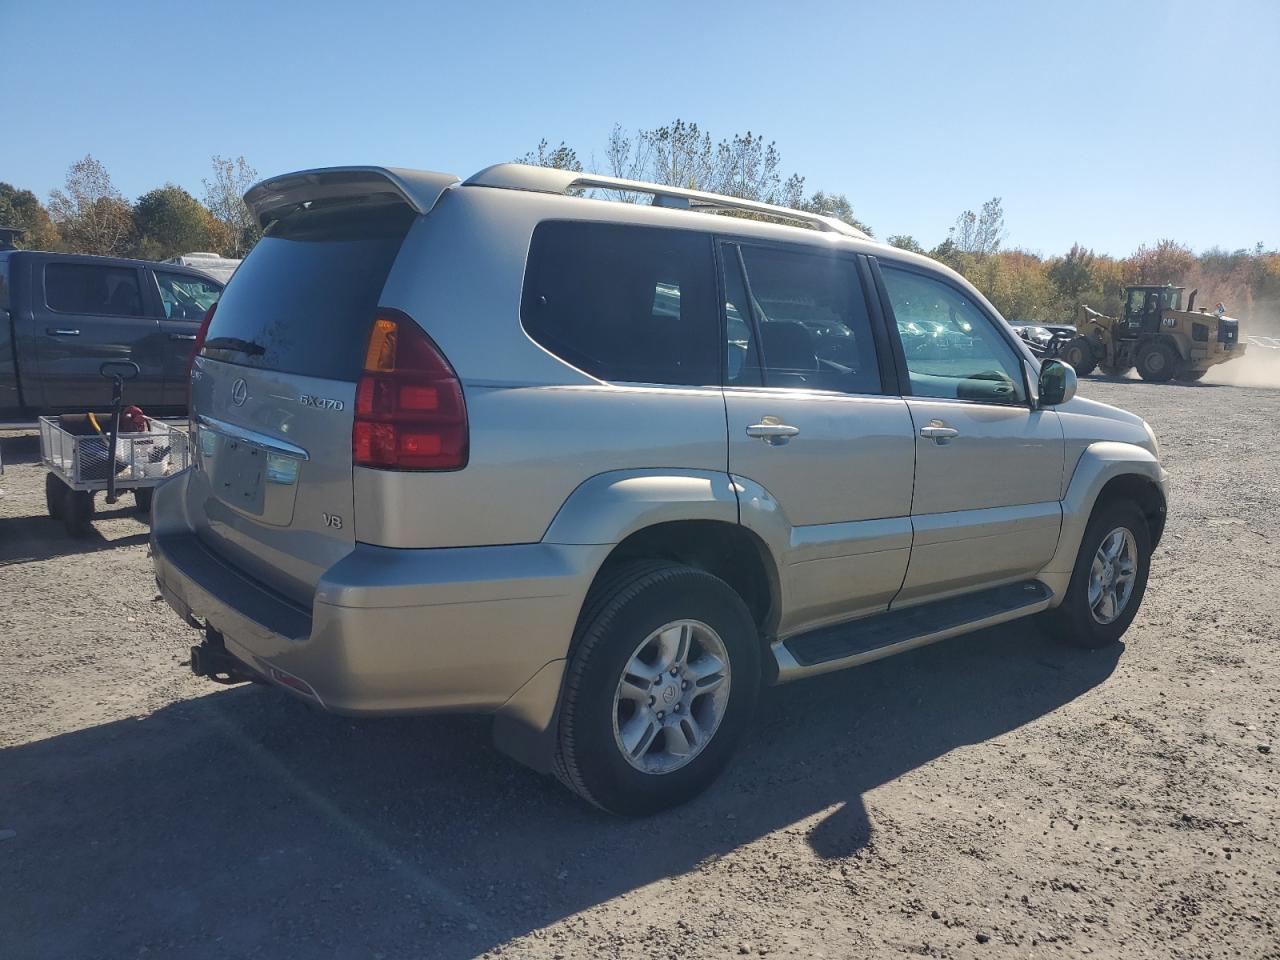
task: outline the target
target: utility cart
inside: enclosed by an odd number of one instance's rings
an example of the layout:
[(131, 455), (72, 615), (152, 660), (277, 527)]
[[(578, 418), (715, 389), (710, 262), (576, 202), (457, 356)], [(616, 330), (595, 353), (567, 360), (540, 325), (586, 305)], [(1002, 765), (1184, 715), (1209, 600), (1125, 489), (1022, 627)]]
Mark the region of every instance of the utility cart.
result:
[[(186, 468), (189, 463), (189, 440), (186, 431), (156, 419), (138, 416), (121, 424), (122, 385), (133, 364), (127, 361), (103, 364), (103, 375), (114, 379), (113, 411), (109, 414), (68, 414), (39, 418), (41, 459), (48, 472), (46, 479), (46, 504), (50, 517), (62, 520), (69, 534), (78, 538), (90, 533), (96, 492), (106, 491), (106, 503), (115, 504), (121, 491), (131, 491), (138, 511), (149, 513), (153, 488), (168, 476)], [(124, 366), (123, 373), (109, 372), (109, 368)]]

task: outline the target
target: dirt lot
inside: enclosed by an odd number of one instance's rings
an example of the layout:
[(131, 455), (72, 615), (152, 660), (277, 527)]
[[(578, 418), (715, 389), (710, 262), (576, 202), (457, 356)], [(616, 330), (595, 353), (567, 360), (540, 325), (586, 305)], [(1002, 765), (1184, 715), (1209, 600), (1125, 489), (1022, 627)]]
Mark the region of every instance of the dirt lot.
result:
[(362, 722), (326, 717), (268, 688), (218, 688), (185, 673), (186, 648), (195, 637), (156, 599), (146, 553), (146, 527), (125, 509), (105, 515), (91, 541), (74, 543), (46, 518), (33, 437), (4, 439), (0, 526), (0, 950), (6, 958), (179, 957), (719, 957), (763, 954), (806, 957), (1280, 957), (1280, 536), (1274, 523), (1280, 503), (1280, 391), (1086, 380), (1082, 393), (1136, 410), (1156, 427), (1173, 480), (1170, 520), (1143, 609), (1121, 649), (1090, 653), (1058, 648), (1027, 623), (973, 635), (850, 672), (770, 691), (737, 764), (711, 793), (673, 814), (637, 823), (608, 819), (491, 750), (485, 721), (457, 718)]

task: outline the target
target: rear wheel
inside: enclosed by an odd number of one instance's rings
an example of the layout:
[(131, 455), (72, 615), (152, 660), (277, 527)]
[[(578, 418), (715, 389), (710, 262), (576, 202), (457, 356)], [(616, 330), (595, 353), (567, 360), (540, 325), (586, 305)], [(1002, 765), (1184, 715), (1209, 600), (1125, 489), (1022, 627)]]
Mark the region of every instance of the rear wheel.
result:
[(1136, 357), (1138, 371), (1142, 379), (1151, 382), (1167, 382), (1176, 375), (1181, 359), (1176, 350), (1166, 342), (1155, 342), (1143, 347)]
[(1075, 371), (1078, 376), (1085, 376), (1093, 372), (1096, 366), (1091, 343), (1085, 336), (1076, 336), (1069, 341), (1059, 350), (1058, 358), (1069, 364)]
[(61, 517), (67, 532), (71, 537), (80, 538), (87, 537), (92, 530), (91, 522), (94, 510), (94, 491), (77, 491), (67, 487), (63, 496)]
[(46, 506), (49, 517), (53, 519), (60, 519), (62, 515), (62, 510), (65, 497), (69, 489), (66, 484), (50, 471), (46, 475), (45, 486)]
[(1102, 505), (1091, 518), (1084, 534), (1066, 595), (1061, 605), (1043, 615), (1044, 625), (1058, 638), (1073, 645), (1094, 649), (1104, 647), (1118, 641), (1134, 619), (1145, 593), (1151, 552), (1150, 535), (1146, 519), (1135, 503), (1125, 500)]
[(556, 774), (568, 787), (600, 808), (621, 815), (646, 815), (681, 804), (704, 790), (726, 765), (752, 714), (760, 683), (760, 647), (756, 627), (742, 599), (724, 581), (704, 571), (683, 565), (643, 561), (622, 566), (593, 590), (584, 608), (561, 703)]
[(152, 505), (153, 488), (134, 488), (133, 495), (137, 511), (144, 514), (150, 514)]

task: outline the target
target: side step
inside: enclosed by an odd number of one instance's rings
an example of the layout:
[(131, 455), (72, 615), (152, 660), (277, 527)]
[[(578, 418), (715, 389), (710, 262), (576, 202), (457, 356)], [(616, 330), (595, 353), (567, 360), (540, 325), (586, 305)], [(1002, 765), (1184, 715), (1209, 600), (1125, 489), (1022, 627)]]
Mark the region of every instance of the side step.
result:
[(895, 610), (801, 634), (773, 644), (772, 649), (778, 664), (778, 682), (831, 671), (873, 660), (919, 646), (1035, 613), (1047, 608), (1052, 598), (1051, 590), (1038, 580), (1028, 580), (900, 610)]

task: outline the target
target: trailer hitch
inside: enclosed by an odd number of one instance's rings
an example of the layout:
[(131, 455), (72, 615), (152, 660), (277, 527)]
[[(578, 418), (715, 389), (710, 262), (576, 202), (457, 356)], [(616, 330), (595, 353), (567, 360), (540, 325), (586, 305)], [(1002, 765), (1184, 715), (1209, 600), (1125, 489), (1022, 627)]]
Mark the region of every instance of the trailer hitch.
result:
[(207, 628), (205, 640), (201, 644), (190, 647), (190, 665), (193, 674), (198, 677), (205, 677), (219, 684), (230, 685), (253, 681), (257, 679), (250, 670), (226, 651), (221, 634)]

